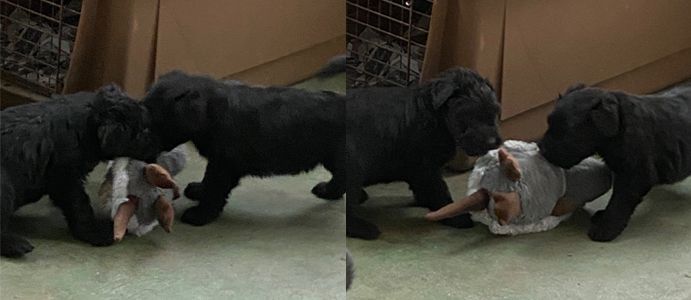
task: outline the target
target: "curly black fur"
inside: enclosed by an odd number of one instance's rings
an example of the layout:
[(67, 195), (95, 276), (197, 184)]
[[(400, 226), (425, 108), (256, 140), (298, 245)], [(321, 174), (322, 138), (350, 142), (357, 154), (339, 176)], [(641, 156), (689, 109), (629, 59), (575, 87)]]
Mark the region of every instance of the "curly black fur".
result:
[[(447, 186), (441, 176), (441, 167), (452, 158), (458, 146), (470, 155), (481, 155), (501, 144), (498, 128), (499, 105), (494, 91), (490, 83), (473, 71), (465, 68), (455, 68), (442, 73), (435, 79), (420, 86), (405, 88), (400, 87), (349, 89), (346, 102), (348, 167), (347, 206), (347, 236), (374, 240), (380, 233), (377, 226), (357, 216), (356, 207), (367, 196), (361, 188), (374, 184), (401, 181), (407, 182), (418, 204), (436, 210), (452, 202)], [(456, 227), (471, 227), (472, 222), (468, 214), (441, 222)]]
[(112, 223), (96, 220), (83, 186), (84, 177), (101, 161), (118, 156), (129, 156), (140, 159), (151, 159), (158, 153), (153, 139), (147, 128), (149, 122), (146, 111), (115, 86), (108, 86), (95, 93), (80, 93), (55, 97), (48, 101), (12, 107), (1, 111), (1, 122), (2, 192), (1, 199), (2, 235), (0, 243), (2, 256), (17, 257), (31, 251), (34, 247), (25, 239), (10, 232), (8, 227), (11, 215), (21, 206), (37, 201), (44, 195), (49, 195), (54, 204), (62, 210), (72, 235), (78, 239), (100, 247), (113, 243)]
[(615, 175), (613, 194), (605, 210), (597, 212), (593, 217), (589, 235), (593, 241), (610, 241), (616, 238), (625, 228), (636, 207), (654, 185), (674, 183), (691, 175), (691, 135), (688, 131), (691, 127), (691, 86), (680, 87), (664, 93), (641, 96), (579, 85), (571, 88), (557, 100), (555, 109), (548, 118), (549, 127), (540, 144), (542, 154), (549, 162), (568, 169), (590, 155), (600, 154)]
[(238, 84), (229, 84), (206, 77), (189, 75), (179, 72), (172, 72), (161, 77), (149, 92), (144, 101), (151, 114), (155, 131), (160, 137), (165, 149), (170, 149), (181, 143), (192, 140), (200, 154), (209, 160), (202, 182), (188, 185), (184, 194), (191, 199), (200, 200), (198, 206), (189, 209), (182, 214), (182, 221), (194, 225), (204, 225), (214, 220), (220, 215), (230, 191), (238, 185), (240, 179), (246, 175), (265, 176), (306, 172), (321, 164), (333, 174), (331, 181), (318, 184), (312, 191), (317, 196), (326, 199), (338, 199), (345, 191), (345, 147), (344, 102), (342, 96), (331, 92), (312, 92), (294, 88), (274, 87), (255, 87)]
[(355, 268), (354, 261), (349, 251), (346, 248), (346, 290), (350, 289), (351, 286), (355, 276)]

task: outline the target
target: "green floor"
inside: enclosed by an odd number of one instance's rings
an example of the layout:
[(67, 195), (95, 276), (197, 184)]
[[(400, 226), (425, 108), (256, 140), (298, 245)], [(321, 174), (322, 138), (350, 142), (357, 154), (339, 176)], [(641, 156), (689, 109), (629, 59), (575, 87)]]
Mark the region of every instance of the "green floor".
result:
[[(370, 199), (365, 205), (366, 216), (371, 220), (376, 220), (383, 232), (379, 240), (371, 241), (348, 239), (347, 243), (356, 263), (356, 279), (347, 299), (634, 299), (691, 299), (691, 190), (691, 178), (677, 185), (656, 187), (639, 207), (625, 232), (612, 243), (594, 243), (585, 235), (589, 224), (588, 213), (581, 211), (552, 231), (513, 237), (492, 236), (484, 225), (477, 225), (472, 229), (453, 229), (423, 220), (425, 209), (409, 207), (412, 198), (404, 184), (393, 184), (369, 188)], [(459, 197), (465, 194), (467, 174), (446, 177), (454, 196)], [(604, 208), (608, 194), (587, 206), (589, 210)]]
[[(320, 168), (305, 175), (264, 179), (246, 178), (234, 192), (223, 216), (216, 222), (204, 227), (193, 227), (177, 222), (169, 235), (159, 229), (141, 238), (129, 236), (121, 243), (108, 248), (95, 248), (71, 239), (59, 211), (44, 200), (20, 210), (15, 225), (37, 248), (25, 258), (18, 260), (0, 259), (0, 299), (99, 299), (103, 298), (170, 299), (344, 299), (344, 259), (343, 246), (346, 242), (356, 261), (356, 281), (346, 296), (350, 299), (691, 299), (691, 178), (679, 184), (655, 188), (636, 212), (628, 229), (614, 243), (592, 243), (585, 234), (589, 224), (587, 212), (580, 212), (552, 231), (515, 237), (493, 237), (482, 224), (467, 230), (455, 229), (427, 222), (422, 217), (426, 210), (409, 206), (413, 198), (403, 183), (369, 187), (370, 199), (363, 208), (366, 216), (380, 225), (383, 233), (378, 241), (345, 240), (345, 201), (328, 202), (318, 199), (308, 192), (315, 183), (329, 178), (329, 173)], [(200, 179), (206, 162), (193, 153), (189, 166), (177, 178), (181, 184)], [(343, 91), (344, 76), (339, 76), (327, 81), (306, 81), (301, 87)], [(446, 177), (455, 197), (464, 196), (467, 174)], [(103, 166), (99, 166), (88, 179), (87, 187), (93, 198), (102, 178)], [(174, 204), (180, 212), (193, 203), (182, 198)], [(588, 206), (590, 210), (604, 206), (607, 195)]]
[[(216, 222), (203, 227), (194, 227), (178, 222), (173, 226), (173, 233), (167, 234), (158, 227), (154, 232), (139, 238), (128, 235), (122, 243), (106, 248), (96, 248), (76, 241), (71, 238), (59, 211), (45, 199), (34, 205), (27, 206), (19, 212), (15, 227), (34, 244), (35, 250), (26, 257), (18, 260), (0, 259), (0, 299), (99, 299), (106, 298), (129, 299), (344, 299), (345, 241), (345, 205), (343, 200), (330, 202), (316, 198), (309, 192), (313, 185), (331, 177), (326, 170), (320, 168), (304, 175), (276, 177), (268, 179), (246, 178), (234, 192), (223, 216)], [(205, 161), (194, 152), (188, 166), (177, 178), (182, 185), (202, 177)], [(344, 91), (345, 76), (338, 76), (328, 80), (311, 80), (298, 85), (305, 88)], [(87, 183), (88, 192), (94, 199), (104, 171), (102, 164), (91, 175)], [(178, 212), (194, 203), (182, 198), (174, 204)]]

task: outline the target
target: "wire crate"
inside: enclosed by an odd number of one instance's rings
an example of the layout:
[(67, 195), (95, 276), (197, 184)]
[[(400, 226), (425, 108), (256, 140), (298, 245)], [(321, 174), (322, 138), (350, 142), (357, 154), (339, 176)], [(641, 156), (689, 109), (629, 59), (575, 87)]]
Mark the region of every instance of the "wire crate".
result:
[(61, 92), (65, 75), (70, 63), (70, 56), (74, 43), (80, 16), (81, 6), (81, 0), (0, 0), (0, 14), (1, 34), (0, 39), (2, 60), (1, 69), (3, 80), (7, 80), (40, 94), (47, 95)]
[(433, 0), (346, 0), (346, 28), (348, 57), (347, 80), (348, 87), (377, 86), (406, 86), (419, 82), (421, 75), (423, 62), (427, 45)]

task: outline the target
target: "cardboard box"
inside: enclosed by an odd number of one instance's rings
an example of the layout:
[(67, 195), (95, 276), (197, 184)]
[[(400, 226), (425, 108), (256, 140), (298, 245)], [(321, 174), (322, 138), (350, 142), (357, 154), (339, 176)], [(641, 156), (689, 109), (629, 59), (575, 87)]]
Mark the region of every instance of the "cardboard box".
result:
[(207, 74), (219, 78), (229, 78), (247, 81), (256, 84), (284, 85), (297, 82), (310, 76), (332, 57), (345, 52), (345, 7), (340, 0), (301, 0), (279, 1), (266, 0), (242, 1), (127, 0), (92, 0), (83, 2), (82, 15), (73, 53), (73, 59), (66, 79), (64, 92), (69, 93), (81, 90), (91, 90), (110, 82), (118, 83), (133, 96), (141, 97), (157, 76), (174, 69)]
[(539, 139), (546, 128), (546, 116), (551, 111), (554, 99), (569, 86), (578, 82), (636, 93), (650, 93), (691, 77), (691, 1), (680, 0), (658, 1), (634, 0), (586, 0), (580, 1), (558, 0), (438, 0), (434, 3), (447, 2), (444, 25), (429, 30), (441, 31), (440, 50), (437, 62), (426, 62), (427, 70), (423, 71), (428, 77), (440, 70), (459, 65), (473, 68), (489, 79), (495, 85), (502, 103), (502, 133), (505, 138), (529, 140)]

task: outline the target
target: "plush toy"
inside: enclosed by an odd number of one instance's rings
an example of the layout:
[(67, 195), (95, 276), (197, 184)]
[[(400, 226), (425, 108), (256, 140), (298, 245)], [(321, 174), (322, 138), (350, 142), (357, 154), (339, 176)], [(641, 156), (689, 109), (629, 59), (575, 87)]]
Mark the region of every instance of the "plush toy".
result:
[(112, 217), (114, 224), (114, 241), (121, 241), (126, 232), (139, 236), (144, 235), (160, 224), (166, 232), (171, 232), (174, 215), (174, 210), (169, 200), (179, 198), (179, 189), (172, 176), (176, 175), (186, 165), (186, 155), (183, 144), (159, 156), (156, 164), (148, 164), (142, 161), (125, 158), (118, 158), (110, 162), (107, 171), (104, 181), (100, 188), (99, 195), (105, 210)]
[(491, 151), (477, 161), (468, 181), (468, 196), (427, 215), (427, 219), (435, 221), (451, 217), (466, 212), (471, 212), (473, 219), (489, 226), (490, 231), (495, 234), (510, 235), (544, 231), (551, 229), (570, 216), (572, 212), (605, 193), (610, 189), (612, 179), (610, 171), (603, 161), (592, 157), (567, 170), (552, 165), (542, 157), (536, 144), (517, 141), (506, 141), (500, 149)]

